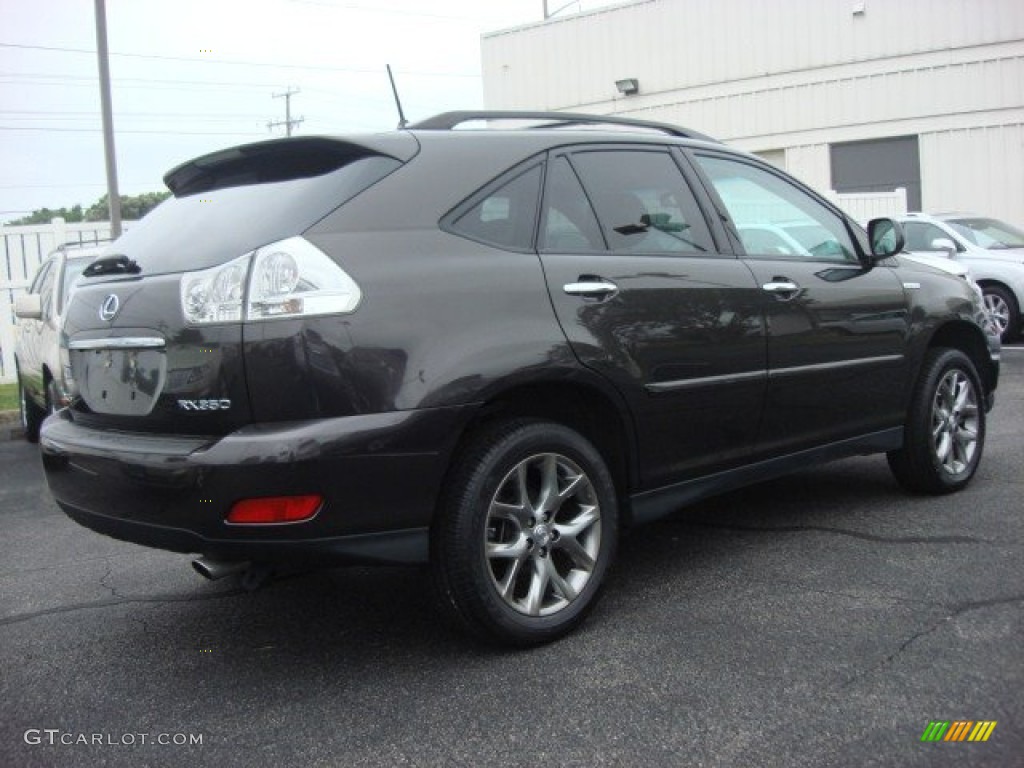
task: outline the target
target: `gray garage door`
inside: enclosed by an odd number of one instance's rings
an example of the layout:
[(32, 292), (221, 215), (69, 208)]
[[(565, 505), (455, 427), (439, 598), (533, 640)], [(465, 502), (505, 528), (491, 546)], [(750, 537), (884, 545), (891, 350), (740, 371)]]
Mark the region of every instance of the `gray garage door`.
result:
[(920, 211), (922, 207), (919, 152), (917, 135), (883, 139), (835, 144), (831, 145), (831, 162), (832, 188), (839, 192), (867, 192), (890, 191), (898, 187), (904, 187), (907, 191), (908, 210)]

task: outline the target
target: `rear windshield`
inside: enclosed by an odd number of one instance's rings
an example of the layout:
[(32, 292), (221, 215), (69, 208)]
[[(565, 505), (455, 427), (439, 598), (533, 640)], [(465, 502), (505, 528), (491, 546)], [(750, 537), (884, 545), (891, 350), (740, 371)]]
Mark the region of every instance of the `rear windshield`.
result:
[(205, 269), (225, 262), (266, 244), (300, 234), (332, 211), (399, 167), (401, 162), (390, 157), (374, 155), (360, 157), (331, 172), (312, 177), (223, 188), (166, 200), (109, 247), (110, 254), (122, 254), (134, 260), (141, 268), (143, 276)]

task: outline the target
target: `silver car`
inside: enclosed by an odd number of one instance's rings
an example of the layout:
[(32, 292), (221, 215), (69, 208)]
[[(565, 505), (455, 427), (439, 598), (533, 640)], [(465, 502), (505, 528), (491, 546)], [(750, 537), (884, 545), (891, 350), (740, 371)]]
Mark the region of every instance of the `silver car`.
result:
[(978, 215), (953, 213), (931, 215), (920, 213), (909, 213), (899, 219), (904, 229), (906, 240), (906, 250), (913, 254), (939, 255), (954, 259), (968, 267), (972, 278), (980, 285), (991, 320), (1004, 342), (1015, 339), (1021, 331), (1021, 308), (1024, 304), (1024, 231), (997, 219)]
[(38, 442), (40, 427), (45, 416), (68, 404), (68, 392), (64, 363), (61, 358), (59, 339), (62, 316), (68, 295), (75, 281), (87, 266), (106, 249), (106, 244), (70, 245), (62, 246), (50, 254), (40, 265), (27, 292), (15, 298), (15, 313), (19, 320), (15, 356), (22, 423), (27, 441)]

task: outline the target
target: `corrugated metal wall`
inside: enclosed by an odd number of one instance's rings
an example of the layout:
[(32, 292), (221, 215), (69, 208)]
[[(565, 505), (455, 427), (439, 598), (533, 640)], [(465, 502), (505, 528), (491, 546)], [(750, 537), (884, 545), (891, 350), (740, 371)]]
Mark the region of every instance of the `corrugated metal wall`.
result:
[[(829, 189), (829, 144), (905, 135), (920, 135), (924, 208), (975, 208), (1024, 223), (1022, 145), (1024, 121), (1024, 1), (1011, 0), (646, 0), (485, 36), (483, 43), (484, 94), (487, 107), (571, 109), (670, 120), (713, 135), (750, 151), (785, 150), (787, 168), (821, 190)], [(640, 94), (624, 98), (616, 93), (614, 81), (628, 76), (640, 80)]]

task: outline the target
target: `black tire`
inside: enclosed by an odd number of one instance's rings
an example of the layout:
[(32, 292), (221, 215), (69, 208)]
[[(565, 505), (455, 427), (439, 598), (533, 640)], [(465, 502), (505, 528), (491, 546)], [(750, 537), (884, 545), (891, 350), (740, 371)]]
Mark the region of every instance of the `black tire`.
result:
[(27, 442), (36, 444), (39, 440), (40, 427), (47, 414), (44, 410), (39, 408), (28, 395), (24, 388), (19, 373), (18, 378), (18, 389), (22, 428)]
[(964, 353), (956, 349), (936, 348), (928, 352), (916, 385), (905, 426), (903, 447), (888, 454), (889, 465), (897, 480), (907, 489), (919, 493), (940, 494), (958, 491), (967, 485), (975, 473), (983, 452), (986, 424), (983, 389), (974, 365)]
[[(619, 517), (614, 482), (599, 452), (577, 432), (552, 422), (517, 420), (491, 424), (472, 438), (456, 459), (448, 478), (432, 533), (431, 572), (441, 608), (458, 626), (481, 638), (504, 645), (529, 646), (555, 640), (574, 629), (594, 606), (617, 548)], [(551, 504), (551, 488), (562, 498)]]
[(990, 319), (995, 327), (999, 329), (1001, 341), (1005, 343), (1015, 340), (1020, 333), (1021, 325), (1020, 308), (1014, 295), (1004, 287), (997, 285), (987, 285), (982, 287), (986, 309), (990, 314)]

